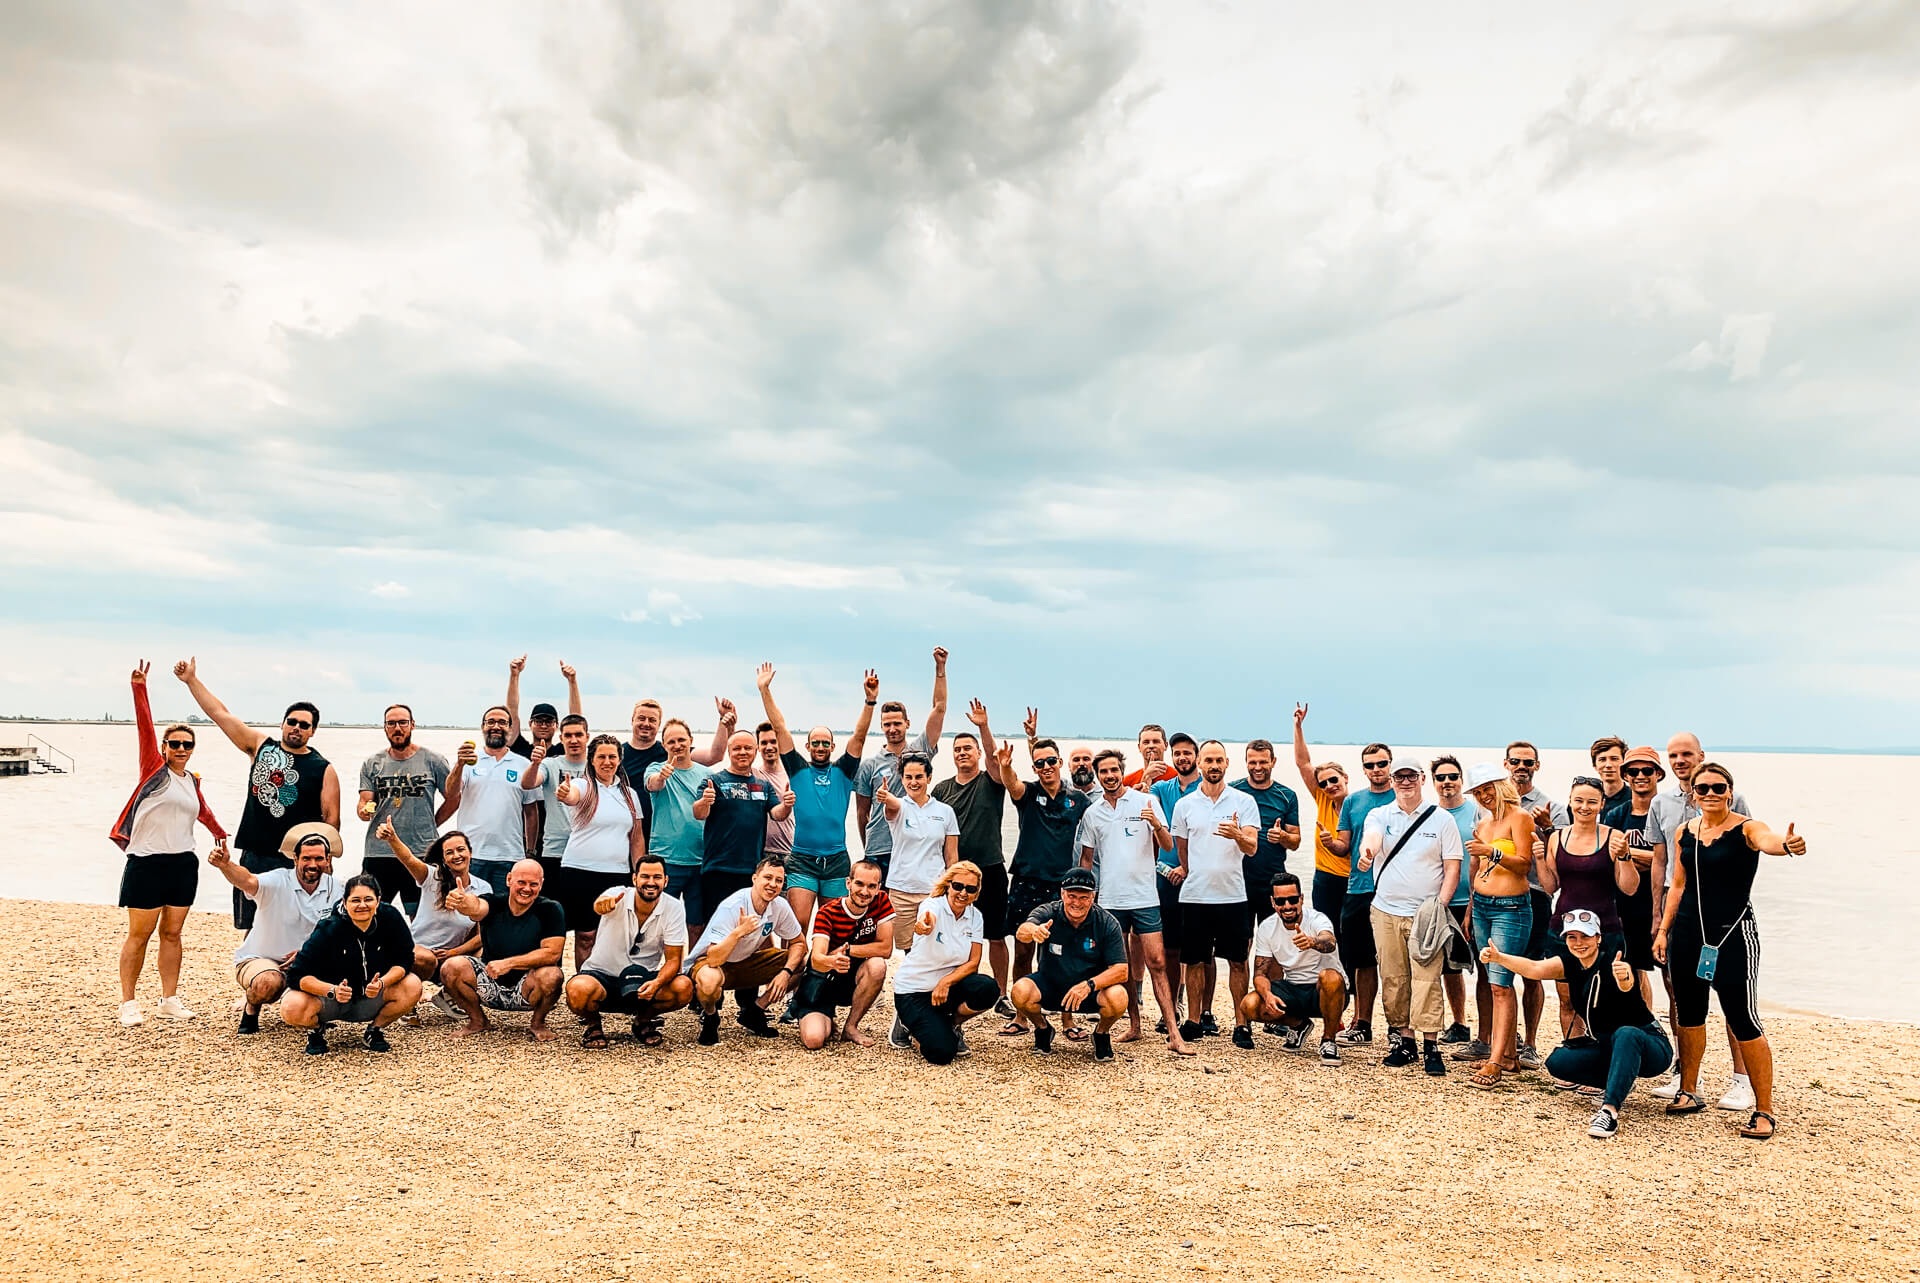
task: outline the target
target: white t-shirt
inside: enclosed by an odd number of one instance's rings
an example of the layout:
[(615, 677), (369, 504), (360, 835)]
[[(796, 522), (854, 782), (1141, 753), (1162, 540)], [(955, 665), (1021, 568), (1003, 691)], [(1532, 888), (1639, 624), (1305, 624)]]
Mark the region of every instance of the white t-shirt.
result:
[(894, 983), (895, 993), (930, 993), (940, 980), (967, 961), (974, 946), (985, 943), (984, 921), (977, 908), (969, 906), (960, 918), (954, 918), (948, 897), (944, 895), (923, 902), (917, 920), (924, 921), (931, 917), (934, 929), (930, 934), (911, 934), (911, 949), (897, 968)]
[(256, 957), (278, 960), (300, 949), (319, 921), (341, 899), (342, 885), (330, 874), (323, 874), (311, 895), (301, 887), (295, 869), (283, 868), (259, 874), (257, 890), (249, 897), (256, 907), (253, 925), (233, 956), (236, 964)]
[(945, 839), (960, 832), (957, 815), (948, 803), (930, 798), (923, 807), (902, 793), (898, 814), (887, 819), (893, 848), (886, 883), (887, 889), (922, 895), (928, 894), (945, 866)]
[(1447, 810), (1434, 804), (1429, 815), (1388, 864), (1386, 856), (1427, 806), (1423, 801), (1411, 814), (1394, 801), (1370, 811), (1363, 826), (1362, 846), (1377, 849), (1372, 866), (1375, 877), (1374, 907), (1389, 915), (1411, 918), (1425, 900), (1441, 891), (1445, 861), (1461, 862), (1464, 850), (1456, 822)]
[[(420, 882), (422, 896), (410, 925), (416, 945), (429, 951), (453, 947), (466, 941), (476, 928), (474, 920), (453, 909), (437, 907), (442, 869), (430, 865), (427, 877)], [(485, 896), (494, 890), (487, 881), (469, 873), (467, 890), (475, 896)]]
[(618, 891), (613, 909), (602, 916), (586, 967), (604, 974), (618, 976), (627, 966), (638, 965), (657, 972), (663, 967), (665, 948), (678, 945), (684, 949), (688, 942), (686, 914), (682, 900), (662, 893), (644, 924), (638, 923), (634, 912), (635, 890), (629, 886)]
[(1097, 901), (1102, 908), (1132, 910), (1158, 906), (1157, 856), (1152, 827), (1139, 817), (1143, 808), (1149, 808), (1164, 826), (1167, 820), (1159, 800), (1130, 787), (1122, 792), (1116, 805), (1108, 805), (1103, 791), (1095, 795), (1079, 826), (1074, 849), (1092, 848), (1099, 884)]
[[(758, 914), (759, 929), (741, 938), (724, 960), (727, 964), (740, 961), (778, 941), (789, 942), (799, 937), (803, 930), (783, 895), (771, 901), (766, 911)], [(752, 887), (746, 887), (728, 896), (711, 912), (710, 919), (696, 944), (686, 955), (682, 970), (689, 974), (704, 958), (706, 953), (738, 926), (743, 911), (752, 915)]]
[[(562, 867), (597, 873), (610, 873), (621, 879), (630, 877), (630, 836), (636, 820), (638, 801), (616, 775), (616, 783), (610, 787), (588, 777), (574, 780), (575, 791), (594, 786), (599, 790), (593, 816), (585, 824), (573, 823), (561, 862)], [(571, 823), (577, 814), (562, 803)], [(635, 809), (629, 811), (629, 800)]]
[[(1319, 973), (1331, 969), (1346, 974), (1338, 959), (1337, 951), (1323, 953), (1315, 949), (1298, 950), (1292, 939), (1295, 928), (1287, 928), (1276, 913), (1268, 916), (1256, 927), (1253, 938), (1253, 953), (1256, 960), (1263, 957), (1274, 959), (1282, 969), (1284, 979), (1295, 984), (1316, 984)], [(1297, 930), (1311, 938), (1334, 929), (1331, 920), (1304, 903)]]
[(126, 850), (128, 856), (193, 852), (193, 829), (199, 815), (200, 799), (192, 773), (175, 774), (168, 768), (165, 787), (142, 802), (137, 810)]
[(539, 800), (541, 793), (520, 787), (532, 765), (527, 758), (510, 751), (498, 759), (483, 751), (475, 764), (462, 768), (460, 801), (454, 826), (468, 836), (474, 860), (515, 862), (526, 857), (524, 804)]
[(1233, 839), (1217, 835), (1216, 826), (1231, 819), (1238, 826), (1260, 828), (1258, 804), (1249, 794), (1224, 785), (1219, 799), (1207, 798), (1203, 785), (1176, 803), (1170, 826), (1174, 837), (1187, 839), (1187, 876), (1179, 888), (1179, 902), (1201, 904), (1245, 903), (1244, 853)]

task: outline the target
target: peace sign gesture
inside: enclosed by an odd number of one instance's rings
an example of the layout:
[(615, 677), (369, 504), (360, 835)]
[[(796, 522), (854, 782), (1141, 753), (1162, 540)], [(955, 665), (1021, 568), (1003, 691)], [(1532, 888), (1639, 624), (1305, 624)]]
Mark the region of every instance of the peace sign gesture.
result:
[(1023, 723), (1023, 729), (1027, 738), (1031, 740), (1037, 737), (1038, 711), (1036, 707), (1029, 706), (1026, 711), (1026, 716)]
[(131, 676), (132, 684), (137, 685), (143, 685), (147, 682), (150, 666), (147, 660), (141, 659), (133, 670)]

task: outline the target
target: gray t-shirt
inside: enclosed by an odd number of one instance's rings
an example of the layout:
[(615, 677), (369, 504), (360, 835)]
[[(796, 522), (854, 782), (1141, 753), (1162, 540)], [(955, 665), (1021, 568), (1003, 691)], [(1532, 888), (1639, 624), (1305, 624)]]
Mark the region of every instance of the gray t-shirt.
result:
[[(872, 799), (878, 783), (884, 782), (888, 790), (899, 795), (903, 790), (899, 756), (883, 746), (880, 751), (863, 759), (855, 776), (853, 790), (856, 795)], [(866, 829), (864, 849), (867, 856), (891, 855), (892, 841), (884, 807), (873, 806)], [(905, 751), (926, 753), (931, 757), (936, 751), (929, 745), (924, 733), (913, 733), (905, 742)]]
[(364, 852), (370, 856), (387, 856), (391, 854), (386, 842), (375, 837), (380, 820), (391, 817), (396, 833), (418, 857), (434, 842), (438, 834), (435, 812), (451, 772), (450, 762), (432, 750), (419, 746), (406, 760), (396, 760), (389, 750), (382, 750), (363, 761), (359, 783), (360, 790), (372, 793), (376, 808), (373, 821), (368, 824)]
[(562, 778), (578, 779), (590, 771), (589, 761), (584, 758), (577, 764), (568, 761), (563, 755), (547, 757), (543, 762), (544, 822), (542, 832), (542, 859), (557, 861), (563, 857), (571, 833), (569, 808), (558, 801), (556, 794)]

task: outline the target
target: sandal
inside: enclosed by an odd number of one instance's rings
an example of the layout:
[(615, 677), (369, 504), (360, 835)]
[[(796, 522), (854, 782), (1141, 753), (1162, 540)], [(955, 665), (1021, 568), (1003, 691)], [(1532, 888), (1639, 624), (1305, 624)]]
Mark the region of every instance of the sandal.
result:
[(602, 1026), (596, 1024), (587, 1027), (583, 1033), (581, 1045), (584, 1049), (593, 1050), (606, 1050), (609, 1046), (609, 1040)]
[(998, 1032), (999, 1037), (1019, 1037), (1028, 1034), (1029, 1030), (1017, 1020), (1009, 1020)]
[(1502, 1075), (1499, 1069), (1491, 1065), (1486, 1065), (1466, 1080), (1470, 1086), (1485, 1089), (1493, 1088), (1500, 1083)]
[(1692, 1092), (1680, 1091), (1675, 1096), (1672, 1102), (1667, 1105), (1664, 1112), (1668, 1115), (1685, 1115), (1699, 1113), (1705, 1108), (1704, 1103)]
[[(1747, 1124), (1738, 1131), (1743, 1138), (1761, 1141), (1769, 1140), (1774, 1134), (1778, 1125), (1777, 1119), (1771, 1114), (1764, 1111), (1754, 1110), (1751, 1114)], [(1764, 1118), (1769, 1125), (1765, 1131), (1758, 1130), (1757, 1121)]]
[(659, 1020), (642, 1017), (637, 1017), (632, 1021), (631, 1034), (636, 1043), (644, 1047), (658, 1047), (664, 1043), (663, 1026)]
[(1076, 1026), (1063, 1031), (1066, 1039), (1077, 1043), (1086, 1041), (1089, 1035), (1086, 1029), (1082, 1027)]

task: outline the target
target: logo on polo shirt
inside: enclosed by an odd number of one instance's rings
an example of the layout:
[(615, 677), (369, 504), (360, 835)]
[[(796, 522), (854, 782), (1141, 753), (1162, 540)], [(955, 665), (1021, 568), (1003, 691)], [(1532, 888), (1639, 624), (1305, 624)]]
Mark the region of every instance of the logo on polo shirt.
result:
[(1090, 936), (1083, 938), (1082, 943), (1083, 951), (1088, 952), (1092, 952), (1095, 946), (1095, 940)]
[(505, 777), (507, 781), (512, 782), (517, 781), (518, 775), (517, 769), (513, 768), (508, 768), (505, 773)]

